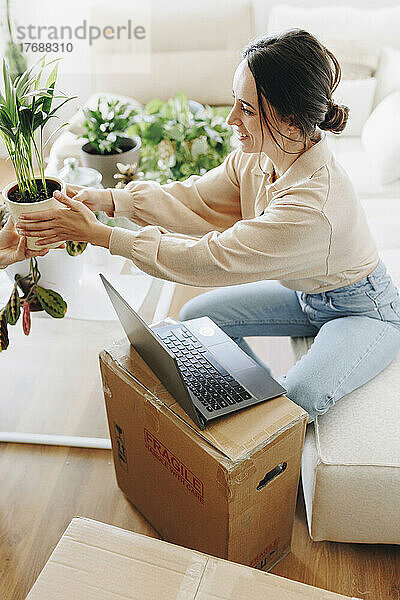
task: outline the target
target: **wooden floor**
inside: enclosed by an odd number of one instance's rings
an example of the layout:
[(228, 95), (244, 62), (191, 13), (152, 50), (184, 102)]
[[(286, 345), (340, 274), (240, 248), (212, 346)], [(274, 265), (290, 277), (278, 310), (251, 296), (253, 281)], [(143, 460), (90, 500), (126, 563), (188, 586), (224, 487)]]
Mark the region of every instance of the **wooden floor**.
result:
[[(158, 537), (151, 527), (116, 487), (111, 451), (0, 443), (0, 600), (24, 600), (34, 582), (71, 519), (78, 515), (95, 519), (141, 533)], [(308, 535), (302, 491), (299, 485), (291, 553), (276, 565), (271, 573), (364, 600), (400, 600), (400, 547), (385, 545), (345, 544), (330, 542), (312, 542)], [(284, 372), (294, 363), (287, 338), (271, 338), (267, 340), (250, 340), (252, 346), (271, 367), (275, 377)], [(176, 317), (180, 307), (192, 294), (202, 292), (178, 285), (171, 308), (171, 315)], [(8, 407), (10, 412), (22, 408), (0, 391), (0, 405)], [(0, 160), (0, 188), (9, 180), (9, 170)], [(89, 406), (81, 414), (91, 415)], [(1, 391), (7, 386), (0, 385)]]
[[(76, 516), (84, 516), (140, 533), (158, 537), (151, 527), (116, 487), (110, 451), (11, 444), (0, 444), (0, 477), (2, 483), (0, 493), (0, 599), (5, 600), (23, 600), (34, 582), (71, 519)], [(308, 536), (303, 498), (300, 488), (296, 510), (291, 553), (272, 569), (272, 573), (343, 594), (368, 600), (389, 599), (396, 600), (400, 599), (400, 584), (399, 553), (396, 547), (381, 545), (341, 544), (332, 542), (312, 542)]]

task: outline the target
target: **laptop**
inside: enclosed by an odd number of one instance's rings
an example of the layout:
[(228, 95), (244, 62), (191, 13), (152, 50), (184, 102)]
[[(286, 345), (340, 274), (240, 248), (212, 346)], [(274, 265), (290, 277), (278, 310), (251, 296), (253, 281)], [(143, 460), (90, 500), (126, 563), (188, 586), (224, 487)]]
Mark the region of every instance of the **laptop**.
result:
[(104, 276), (99, 274), (123, 328), (131, 344), (186, 413), (201, 430), (205, 429), (208, 423), (215, 419), (281, 395), (287, 392), (269, 373), (250, 357), (208, 317), (203, 317), (167, 325), (149, 327)]

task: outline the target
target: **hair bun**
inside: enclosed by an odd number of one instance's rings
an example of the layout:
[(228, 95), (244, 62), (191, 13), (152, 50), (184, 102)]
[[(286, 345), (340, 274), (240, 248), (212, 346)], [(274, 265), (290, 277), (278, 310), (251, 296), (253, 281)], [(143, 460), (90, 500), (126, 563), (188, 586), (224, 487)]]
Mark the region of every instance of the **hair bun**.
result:
[(335, 104), (334, 102), (330, 101), (328, 105), (328, 109), (326, 113), (325, 118), (323, 122), (319, 124), (319, 128), (328, 131), (335, 133), (339, 133), (343, 131), (347, 123), (349, 112), (348, 106)]

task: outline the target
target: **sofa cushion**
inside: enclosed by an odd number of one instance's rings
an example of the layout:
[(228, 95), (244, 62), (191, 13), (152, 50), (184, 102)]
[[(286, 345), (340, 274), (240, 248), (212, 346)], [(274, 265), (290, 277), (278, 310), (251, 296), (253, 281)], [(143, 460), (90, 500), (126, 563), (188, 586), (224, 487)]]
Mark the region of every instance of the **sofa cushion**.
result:
[[(151, 69), (132, 70), (132, 50), (128, 40), (116, 40), (114, 49), (111, 40), (97, 40), (96, 46), (91, 48), (94, 91), (102, 89), (133, 96), (143, 103), (157, 97), (166, 100), (180, 91), (202, 103), (225, 105), (232, 102), (232, 81), (235, 69), (241, 60), (240, 50), (253, 36), (253, 18), (251, 0), (221, 1), (206, 0), (200, 3), (195, 0), (169, 3), (162, 0), (153, 0), (151, 8)], [(109, 24), (111, 18), (109, 8), (96, 6), (91, 10), (96, 11), (96, 22)], [(117, 11), (115, 18), (120, 21), (122, 15)]]
[[(390, 198), (383, 198), (377, 201), (374, 197), (361, 198), (361, 203), (366, 214), (370, 229), (379, 250), (391, 251), (393, 249), (400, 249), (400, 202), (398, 197)], [(391, 259), (391, 254), (388, 258)]]
[[(359, 543), (377, 543), (400, 544), (400, 519), (398, 498), (400, 494), (400, 440), (398, 423), (400, 378), (400, 353), (396, 358), (377, 376), (342, 399), (324, 415), (318, 416), (312, 424), (308, 425), (302, 459), (302, 480), (309, 532), (314, 541), (326, 540)], [(311, 347), (313, 338), (293, 338), (292, 342), (297, 360)]]
[[(307, 8), (289, 5), (276, 5), (272, 7), (268, 23), (268, 31), (277, 31), (293, 27), (301, 27), (315, 35), (324, 43), (338, 44), (339, 40), (343, 40), (343, 52), (347, 53), (356, 39), (360, 41), (359, 49), (363, 48), (361, 40), (366, 41), (371, 45), (371, 55), (368, 60), (373, 60), (372, 66), (377, 66), (381, 47), (385, 45), (389, 45), (400, 49), (400, 6), (371, 9), (357, 8), (343, 5), (337, 6), (311, 7)], [(333, 49), (340, 55), (341, 50), (337, 44)], [(340, 32), (340, 37), (332, 35), (333, 27), (336, 32)], [(339, 60), (349, 60), (343, 56), (338, 56)], [(364, 48), (361, 53), (366, 53)]]
[(361, 137), (363, 145), (373, 165), (378, 179), (383, 184), (394, 182), (400, 178), (400, 91), (397, 91), (384, 98), (377, 106), (367, 120), (363, 128)]
[(383, 46), (378, 67), (375, 75), (379, 83), (376, 90), (373, 107), (376, 107), (386, 96), (395, 91), (400, 91), (400, 50), (389, 46)]
[(363, 128), (371, 112), (377, 82), (374, 76), (362, 79), (357, 79), (341, 80), (337, 88), (333, 94), (333, 97), (336, 103), (346, 105), (349, 109), (348, 121), (342, 135), (345, 136), (360, 136)]
[(379, 180), (373, 158), (368, 155), (361, 141), (361, 137), (348, 137), (341, 135), (337, 135), (327, 132), (329, 146), (350, 177), (357, 193), (360, 198), (372, 198), (379, 203), (387, 198), (397, 198), (400, 211), (400, 178), (388, 184), (384, 184)]
[(368, 39), (360, 39), (356, 37), (348, 39), (332, 37), (323, 35), (320, 38), (326, 46), (338, 59), (342, 66), (352, 63), (367, 71), (360, 77), (347, 77), (346, 69), (342, 74), (345, 79), (350, 78), (363, 78), (372, 76), (378, 65), (380, 53), (380, 47), (378, 43)]
[(355, 62), (341, 62), (341, 68), (342, 78), (345, 80), (363, 80), (373, 76), (373, 70), (368, 65), (364, 64), (359, 64)]

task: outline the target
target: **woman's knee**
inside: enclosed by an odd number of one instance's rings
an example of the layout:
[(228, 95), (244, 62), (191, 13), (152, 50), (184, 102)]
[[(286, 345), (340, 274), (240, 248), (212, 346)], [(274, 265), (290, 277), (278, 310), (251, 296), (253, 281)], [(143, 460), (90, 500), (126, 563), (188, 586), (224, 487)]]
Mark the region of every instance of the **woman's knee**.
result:
[(182, 321), (189, 320), (197, 317), (199, 315), (197, 314), (196, 313), (196, 308), (194, 304), (193, 305), (193, 300), (189, 300), (191, 301), (186, 302), (179, 312), (179, 320)]
[(205, 316), (211, 316), (215, 303), (209, 300), (208, 293), (204, 293), (188, 301), (181, 309), (179, 315), (179, 320), (182, 321), (198, 318)]
[(318, 386), (306, 381), (294, 381), (287, 377), (280, 383), (287, 389), (286, 396), (305, 410), (308, 414), (308, 423), (314, 421), (315, 417), (323, 414), (329, 410), (335, 403), (333, 395), (323, 390)]
[(230, 291), (225, 288), (218, 288), (201, 294), (187, 302), (182, 308), (179, 315), (179, 320), (186, 320), (208, 316), (217, 324), (225, 322), (225, 320), (230, 318), (231, 309), (230, 307), (232, 302)]

